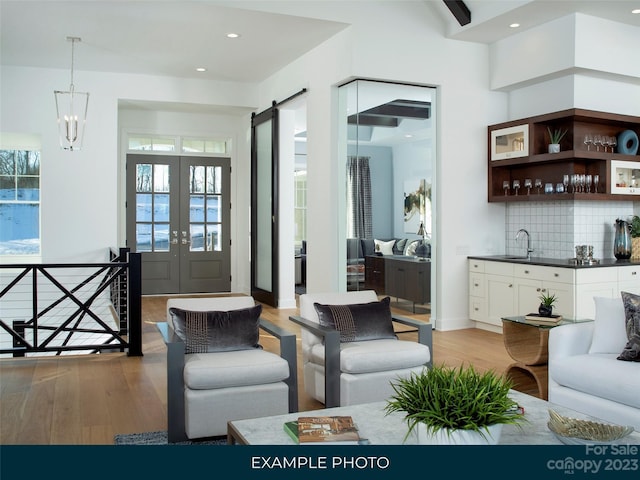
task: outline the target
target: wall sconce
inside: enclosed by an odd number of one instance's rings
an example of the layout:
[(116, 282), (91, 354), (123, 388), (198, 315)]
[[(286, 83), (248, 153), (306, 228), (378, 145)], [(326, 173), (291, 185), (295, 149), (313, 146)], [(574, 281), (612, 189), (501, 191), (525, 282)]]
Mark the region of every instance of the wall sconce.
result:
[(88, 103), (89, 93), (85, 92), (76, 92), (73, 81), (74, 57), (74, 48), (75, 42), (80, 42), (82, 38), (76, 37), (67, 37), (67, 40), (71, 42), (71, 79), (70, 86), (68, 91), (54, 91), (58, 124), (60, 145), (62, 149), (72, 151), (81, 149), (84, 133)]

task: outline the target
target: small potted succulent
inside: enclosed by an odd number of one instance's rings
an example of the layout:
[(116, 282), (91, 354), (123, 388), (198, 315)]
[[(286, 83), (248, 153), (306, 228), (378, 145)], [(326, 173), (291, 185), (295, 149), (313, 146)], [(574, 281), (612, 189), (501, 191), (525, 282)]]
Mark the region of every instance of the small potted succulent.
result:
[(551, 317), (553, 312), (553, 307), (558, 297), (554, 294), (550, 294), (542, 293), (539, 297), (541, 302), (538, 311), (539, 315), (545, 317)]
[(550, 142), (548, 146), (548, 153), (556, 153), (560, 152), (560, 143), (563, 137), (566, 135), (567, 131), (566, 129), (562, 130), (563, 129), (556, 129), (552, 131), (550, 127), (547, 127)]
[(526, 419), (518, 413), (518, 404), (508, 396), (513, 384), (507, 376), (496, 374), (492, 369), (480, 374), (472, 366), (455, 368), (448, 367), (443, 364), (431, 367), (392, 382), (394, 393), (387, 401), (385, 409), (387, 415), (396, 412), (403, 413), (408, 429), (405, 440), (413, 431), (416, 435), (418, 444), (464, 444), (473, 445), (498, 443), (503, 424), (517, 424)]

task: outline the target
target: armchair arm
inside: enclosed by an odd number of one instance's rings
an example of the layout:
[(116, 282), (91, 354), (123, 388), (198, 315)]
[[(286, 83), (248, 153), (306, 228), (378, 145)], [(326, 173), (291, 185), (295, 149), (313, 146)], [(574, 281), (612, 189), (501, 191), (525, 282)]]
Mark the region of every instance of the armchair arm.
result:
[(433, 364), (433, 338), (432, 325), (424, 322), (406, 317), (393, 315), (392, 320), (396, 322), (416, 328), (418, 333), (418, 343), (425, 345), (429, 347), (430, 357), (427, 367), (431, 368)]
[(168, 442), (172, 443), (187, 440), (185, 428), (184, 378), (183, 377), (185, 349), (185, 343), (175, 332), (171, 326), (166, 322), (158, 322), (156, 325), (162, 336), (167, 348), (167, 393), (168, 427)]
[(280, 344), (280, 355), (289, 365), (290, 374), (288, 378), (285, 382), (288, 386), (289, 390), (289, 412), (293, 413), (298, 411), (297, 365), (297, 358), (296, 337), (295, 333), (290, 332), (261, 317), (259, 321), (259, 327), (279, 340)]
[(335, 407), (340, 406), (340, 333), (338, 330), (323, 326), (299, 316), (290, 316), (289, 319), (303, 328), (320, 337), (324, 340), (325, 356), (324, 354), (325, 382), (325, 408)]
[(549, 362), (550, 366), (558, 360), (565, 357), (586, 354), (589, 350), (592, 341), (594, 326), (594, 322), (582, 322), (578, 323), (561, 325), (550, 329), (548, 342)]

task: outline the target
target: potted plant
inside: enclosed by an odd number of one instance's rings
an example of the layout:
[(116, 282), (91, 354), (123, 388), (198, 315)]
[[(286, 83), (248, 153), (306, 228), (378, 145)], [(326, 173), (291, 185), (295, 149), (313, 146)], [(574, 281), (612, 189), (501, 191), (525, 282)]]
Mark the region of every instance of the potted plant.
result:
[(640, 216), (636, 215), (632, 217), (631, 224), (631, 228), (630, 232), (632, 240), (631, 253), (632, 253), (631, 258), (635, 260), (640, 259)]
[(550, 294), (542, 293), (539, 297), (541, 302), (539, 307), (538, 312), (540, 316), (548, 317), (552, 316), (553, 308), (554, 305), (557, 300), (557, 296), (554, 294)]
[(567, 131), (566, 129), (562, 130), (563, 129), (556, 129), (552, 131), (550, 127), (547, 127), (550, 142), (548, 148), (548, 153), (556, 153), (560, 152), (560, 142), (565, 135), (566, 135)]
[(387, 415), (393, 412), (404, 412), (408, 428), (405, 440), (412, 432), (416, 431), (418, 443), (425, 444), (494, 444), (498, 442), (503, 424), (518, 424), (525, 418), (517, 413), (517, 405), (508, 395), (513, 385), (511, 380), (490, 370), (484, 373), (476, 372), (472, 366), (455, 368), (438, 365), (405, 378), (399, 378), (392, 386), (394, 393), (387, 402), (385, 409)]

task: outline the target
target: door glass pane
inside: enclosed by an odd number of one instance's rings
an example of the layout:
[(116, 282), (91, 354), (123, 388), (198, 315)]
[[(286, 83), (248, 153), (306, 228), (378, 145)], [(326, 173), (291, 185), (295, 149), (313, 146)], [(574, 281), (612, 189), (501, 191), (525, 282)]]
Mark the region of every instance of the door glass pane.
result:
[(257, 209), (256, 216), (257, 220), (256, 245), (256, 273), (255, 286), (267, 292), (272, 292), (272, 199), (272, 122), (268, 121), (256, 126), (255, 131), (257, 145), (256, 149), (257, 161)]
[(136, 223), (136, 252), (148, 252), (152, 251), (151, 244), (151, 224), (146, 224)]
[(152, 165), (148, 164), (138, 164), (136, 170), (136, 192), (150, 192), (152, 183)]
[(169, 165), (154, 165), (154, 192), (169, 192)]
[(206, 247), (207, 251), (222, 251), (221, 238), (221, 224), (207, 224), (207, 243)]
[(136, 196), (136, 222), (152, 222), (151, 210), (152, 211), (152, 194), (142, 194), (138, 193)]
[(204, 251), (204, 224), (190, 224), (190, 239), (191, 237), (190, 251)]
[(204, 193), (205, 185), (205, 166), (192, 166), (190, 169), (190, 193)]
[(158, 251), (169, 251), (169, 225), (165, 223), (159, 224), (155, 223), (154, 226), (154, 246), (153, 250), (157, 252)]
[(190, 195), (190, 222), (205, 222), (204, 213), (204, 195)]
[(213, 167), (207, 167), (207, 184), (206, 193), (214, 194), (218, 194), (222, 193), (221, 190), (222, 170), (220, 166)]
[(217, 196), (211, 195), (206, 196), (207, 202), (207, 222), (221, 222), (220, 211), (219, 204), (220, 206), (220, 197), (216, 195)]
[(169, 194), (155, 194), (153, 208), (154, 212), (153, 219), (154, 222), (169, 222), (169, 213), (170, 199)]

